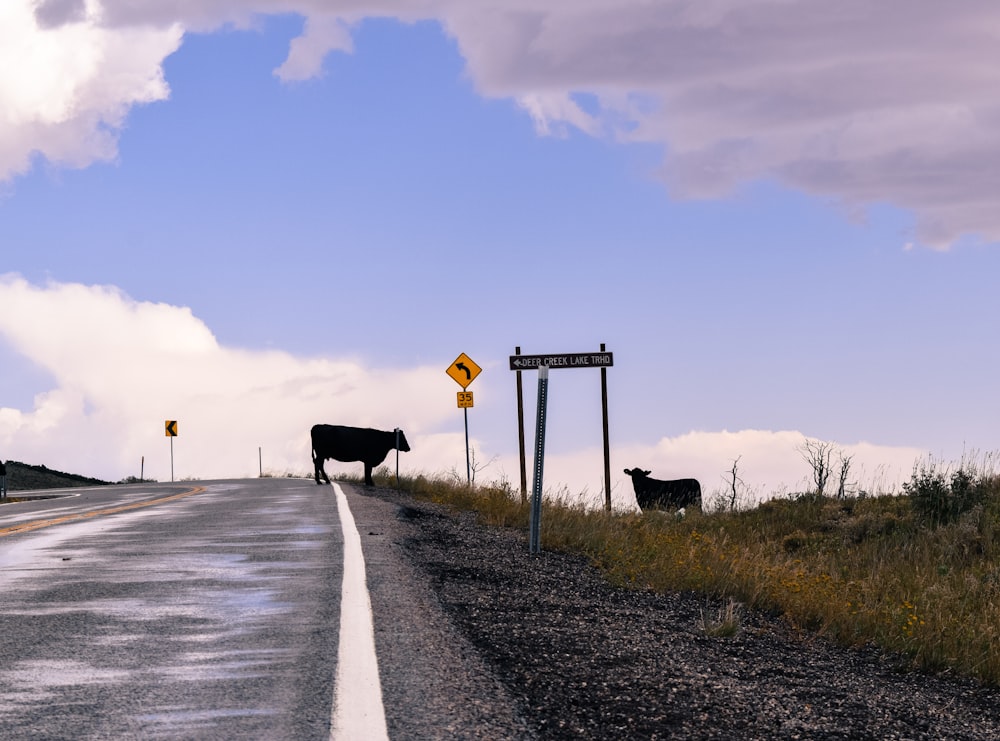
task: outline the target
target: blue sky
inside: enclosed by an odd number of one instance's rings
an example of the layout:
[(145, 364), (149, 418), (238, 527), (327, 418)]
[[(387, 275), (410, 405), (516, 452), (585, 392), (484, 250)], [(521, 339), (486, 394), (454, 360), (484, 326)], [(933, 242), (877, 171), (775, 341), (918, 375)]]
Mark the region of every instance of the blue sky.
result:
[[(402, 460), (415, 471), (464, 471), (462, 418), (446, 368), (461, 351), (483, 365), (469, 426), (485, 478), (517, 478), (512, 353), (587, 352), (605, 342), (616, 358), (609, 379), (613, 472), (638, 465), (663, 478), (697, 475), (707, 491), (721, 487), (734, 458), (757, 497), (800, 488), (809, 472), (797, 449), (806, 438), (829, 441), (854, 458), (858, 488), (907, 475), (918, 455), (955, 460), (965, 451), (1000, 449), (992, 369), (997, 365), (997, 225), (990, 217), (993, 100), (966, 65), (978, 42), (977, 10), (941, 31), (941, 48), (922, 48), (938, 75), (905, 96), (879, 59), (920, 57), (911, 20), (880, 48), (858, 47), (858, 29), (900, 18), (892, 3), (880, 11), (849, 2), (838, 26), (816, 2), (787, 2), (788, 29), (771, 17), (773, 3), (717, 4), (703, 15), (688, 3), (552, 4), (525, 41), (529, 4), (427, 2), (402, 23), (402, 5), (363, 3), (261, 3), (237, 18), (221, 3), (163, 5), (154, 18), (124, 2), (18, 2), (4, 11), (41, 82), (80, 74), (77, 88), (34, 99), (10, 76), (0, 79), (0, 129), (10, 143), (0, 158), (0, 456), (113, 479), (133, 474), (142, 455), (150, 475), (166, 478), (162, 419), (180, 419), (179, 455), (185, 477), (254, 474), (260, 445), (273, 471), (309, 469), (307, 427), (322, 422), (405, 428), (415, 449)], [(553, 372), (548, 443), (552, 486), (601, 490), (599, 379), (596, 370)], [(290, 64), (311, 28), (329, 31), (318, 68)], [(45, 52), (56, 33), (81, 49), (73, 67)], [(813, 49), (785, 43), (797, 24), (822, 39)], [(630, 484), (615, 473), (615, 496), (628, 501)], [(534, 377), (525, 375), (531, 427)]]

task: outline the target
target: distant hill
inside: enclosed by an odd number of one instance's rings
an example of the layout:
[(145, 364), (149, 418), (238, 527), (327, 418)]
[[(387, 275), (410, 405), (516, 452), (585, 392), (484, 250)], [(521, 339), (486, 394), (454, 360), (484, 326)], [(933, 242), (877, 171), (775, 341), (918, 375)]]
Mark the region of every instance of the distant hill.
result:
[(53, 470), (43, 465), (31, 465), (7, 460), (6, 465), (7, 474), (6, 479), (8, 492), (58, 488), (105, 485), (111, 482)]

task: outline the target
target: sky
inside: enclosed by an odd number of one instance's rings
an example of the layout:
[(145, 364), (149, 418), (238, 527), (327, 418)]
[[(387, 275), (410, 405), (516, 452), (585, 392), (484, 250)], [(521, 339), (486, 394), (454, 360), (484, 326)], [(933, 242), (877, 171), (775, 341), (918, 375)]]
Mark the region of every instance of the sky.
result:
[[(507, 362), (517, 346), (526, 354), (613, 352), (607, 375), (613, 501), (621, 508), (635, 507), (626, 468), (641, 467), (659, 478), (698, 477), (708, 499), (729, 489), (735, 464), (741, 498), (783, 497), (810, 487), (805, 442), (819, 440), (850, 461), (848, 490), (893, 491), (919, 461), (954, 462), (1000, 450), (996, 388), (1000, 207), (1000, 9), (988, 2), (760, 0), (242, 0), (1, 0), (0, 5), (0, 457), (112, 480), (140, 475), (169, 481), (172, 449), (163, 422), (178, 420), (172, 461), (177, 479), (310, 472), (309, 429), (316, 422), (404, 430), (413, 450), (400, 456), (401, 471), (466, 478), (465, 418), (447, 370), (463, 351), (482, 367), (467, 420), (477, 482), (519, 481), (515, 377)], [(552, 494), (604, 498), (600, 372), (559, 368), (549, 377), (544, 488)], [(530, 489), (538, 374), (523, 376)], [(361, 470), (328, 462), (329, 472)]]

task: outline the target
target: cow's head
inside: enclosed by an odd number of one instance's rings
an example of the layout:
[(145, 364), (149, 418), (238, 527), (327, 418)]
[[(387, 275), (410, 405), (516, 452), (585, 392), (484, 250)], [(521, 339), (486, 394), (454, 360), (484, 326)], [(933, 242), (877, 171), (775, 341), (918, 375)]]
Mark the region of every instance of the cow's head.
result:
[(410, 447), (408, 443), (402, 430), (398, 429), (395, 431), (398, 435), (398, 444), (397, 449), (402, 452), (410, 452)]
[(645, 471), (638, 468), (630, 469), (624, 469), (624, 473), (634, 478), (639, 477), (639, 478), (648, 477), (651, 473), (651, 471)]

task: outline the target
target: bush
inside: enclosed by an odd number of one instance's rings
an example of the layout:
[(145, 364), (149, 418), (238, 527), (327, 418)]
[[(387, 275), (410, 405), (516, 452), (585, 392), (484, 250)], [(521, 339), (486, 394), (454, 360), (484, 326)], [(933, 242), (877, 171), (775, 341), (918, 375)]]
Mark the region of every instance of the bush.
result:
[(932, 527), (936, 527), (954, 522), (963, 514), (971, 510), (985, 500), (988, 487), (982, 476), (964, 467), (960, 467), (948, 475), (936, 469), (933, 463), (926, 463), (915, 469), (911, 481), (903, 484), (904, 491), (910, 498), (915, 514)]
[(808, 544), (809, 540), (808, 536), (803, 530), (798, 530), (785, 536), (782, 540), (782, 549), (787, 553), (793, 553), (802, 549)]

